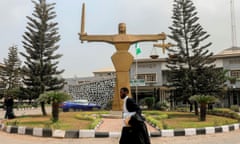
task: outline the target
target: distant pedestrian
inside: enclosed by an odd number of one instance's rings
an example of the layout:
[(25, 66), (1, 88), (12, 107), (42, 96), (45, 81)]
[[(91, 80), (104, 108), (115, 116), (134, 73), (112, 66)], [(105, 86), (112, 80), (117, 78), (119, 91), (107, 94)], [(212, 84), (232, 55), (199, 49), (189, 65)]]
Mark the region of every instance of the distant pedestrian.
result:
[(6, 119), (10, 119), (15, 118), (13, 111), (14, 100), (13, 99), (11, 96), (9, 96), (5, 98), (4, 102), (4, 106), (6, 111), (4, 119), (5, 118)]
[(123, 98), (123, 121), (124, 125), (122, 129), (121, 137), (119, 143), (120, 144), (148, 144), (152, 143), (150, 141), (149, 134), (147, 128), (145, 124), (145, 119), (142, 115), (141, 113), (141, 109), (139, 107), (135, 102), (133, 99), (128, 97), (129, 92), (128, 88), (124, 87), (120, 89), (120, 96), (122, 100)]

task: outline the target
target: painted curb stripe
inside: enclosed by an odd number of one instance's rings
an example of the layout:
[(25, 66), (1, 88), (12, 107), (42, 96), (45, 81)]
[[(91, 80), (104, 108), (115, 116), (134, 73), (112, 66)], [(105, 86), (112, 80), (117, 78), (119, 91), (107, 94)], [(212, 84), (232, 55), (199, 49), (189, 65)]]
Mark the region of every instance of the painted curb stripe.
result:
[(109, 137), (109, 132), (95, 132), (95, 138), (104, 138)]
[(33, 135), (33, 128), (26, 128), (25, 133), (27, 135)]
[(79, 138), (79, 132), (77, 129), (76, 131), (72, 130), (69, 130), (65, 132), (65, 136), (63, 137), (68, 138)]
[[(112, 137), (118, 138), (121, 136), (121, 132), (100, 132), (93, 130), (71, 130), (67, 131), (61, 130), (55, 130), (44, 128), (32, 128), (12, 126), (5, 126), (4, 124), (0, 124), (0, 129), (9, 133), (14, 133), (37, 136), (42, 137), (49, 137), (70, 138), (104, 138), (109, 137), (114, 138)], [(168, 130), (160, 130), (157, 132), (150, 132), (149, 135), (151, 137), (164, 137), (183, 136), (204, 135), (208, 134), (219, 133), (228, 132), (240, 129), (240, 124), (238, 123), (239, 124), (226, 125), (214, 127), (196, 128), (190, 128), (175, 130), (172, 129)]]
[(174, 130), (174, 136), (185, 136), (185, 130)]

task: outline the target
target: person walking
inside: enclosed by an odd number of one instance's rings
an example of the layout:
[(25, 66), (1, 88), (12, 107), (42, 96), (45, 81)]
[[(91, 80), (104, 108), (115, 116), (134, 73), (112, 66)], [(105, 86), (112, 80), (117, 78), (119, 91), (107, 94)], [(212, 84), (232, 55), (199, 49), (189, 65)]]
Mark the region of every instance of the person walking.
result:
[(13, 98), (10, 96), (9, 96), (5, 98), (4, 102), (4, 106), (6, 111), (5, 116), (4, 118), (7, 119), (11, 119), (15, 118), (13, 111), (13, 107), (14, 103)]
[(149, 134), (147, 128), (145, 124), (145, 119), (142, 115), (141, 109), (140, 108), (135, 102), (133, 99), (128, 97), (129, 92), (128, 88), (124, 87), (120, 89), (120, 96), (123, 101), (123, 126), (120, 139), (119, 142), (119, 144), (148, 144), (152, 143), (150, 141)]

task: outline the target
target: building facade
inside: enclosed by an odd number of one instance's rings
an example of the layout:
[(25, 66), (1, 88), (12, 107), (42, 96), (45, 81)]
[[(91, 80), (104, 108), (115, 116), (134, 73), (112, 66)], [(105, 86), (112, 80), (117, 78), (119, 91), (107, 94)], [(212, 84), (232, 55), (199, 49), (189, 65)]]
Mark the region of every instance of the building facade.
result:
[[(152, 96), (163, 102), (170, 99), (170, 96), (174, 95), (174, 91), (167, 88), (168, 83), (167, 79), (168, 71), (169, 70), (166, 66), (167, 62), (166, 58), (152, 59), (139, 59), (135, 60), (132, 66), (130, 71), (130, 75), (131, 79), (143, 79), (145, 85), (137, 86), (132, 84), (132, 90), (133, 96), (139, 99), (143, 98), (147, 96), (151, 97)], [(217, 54), (212, 57), (215, 61), (216, 68), (221, 68), (227, 71), (226, 76), (230, 79), (226, 81), (225, 86), (226, 92), (224, 96), (221, 100), (222, 104), (220, 105), (224, 107), (229, 107), (232, 105), (240, 105), (240, 47), (233, 47), (235, 48), (230, 48), (223, 51)]]
[[(174, 95), (174, 90), (167, 88), (168, 83), (167, 78), (168, 72), (169, 70), (166, 66), (167, 63), (166, 58), (161, 58), (155, 59), (148, 58), (144, 59), (135, 59), (135, 60), (130, 69), (130, 78), (131, 92), (133, 97), (138, 101), (146, 97), (155, 97), (157, 101), (164, 102), (169, 101), (170, 97)], [(224, 96), (221, 100), (221, 107), (229, 107), (232, 105), (240, 105), (240, 48), (238, 47), (231, 48), (226, 49), (212, 57), (215, 61), (216, 68), (221, 68), (227, 71), (226, 76), (230, 78), (225, 82), (225, 88), (226, 92)], [(69, 91), (69, 85), (71, 88), (71, 94), (75, 98), (86, 98), (87, 93), (84, 93), (84, 97), (78, 94), (83, 93), (82, 90), (88, 88), (88, 85), (91, 85), (91, 96), (96, 97), (101, 93), (106, 93), (108, 101), (111, 97), (108, 93), (111, 91), (112, 94), (114, 91), (109, 89), (114, 88), (115, 70), (107, 68), (105, 69), (101, 69), (94, 72), (93, 71), (94, 77), (76, 78), (66, 79), (68, 88), (65, 90)], [(177, 102), (171, 102), (171, 105), (174, 106)], [(96, 87), (101, 86), (101, 91)], [(108, 89), (103, 89), (103, 87), (108, 87)], [(97, 94), (94, 96), (93, 94)]]

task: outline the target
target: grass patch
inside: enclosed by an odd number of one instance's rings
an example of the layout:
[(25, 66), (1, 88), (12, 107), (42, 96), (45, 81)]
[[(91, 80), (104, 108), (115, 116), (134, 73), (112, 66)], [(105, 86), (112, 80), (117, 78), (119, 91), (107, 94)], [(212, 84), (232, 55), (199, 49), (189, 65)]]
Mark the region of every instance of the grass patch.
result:
[[(204, 122), (198, 120), (199, 116), (195, 116), (195, 114), (194, 113), (184, 112), (167, 112), (151, 111), (150, 114), (147, 110), (147, 112), (144, 112), (146, 116), (147, 121), (148, 121), (156, 126), (161, 129), (174, 129), (193, 128), (199, 128), (213, 126), (217, 126), (236, 123), (238, 122), (238, 120), (230, 118), (223, 117), (210, 115), (207, 115), (206, 120), (207, 121), (202, 121)], [(163, 117), (160, 115), (167, 115), (169, 117)]]
[(55, 129), (70, 130), (89, 129), (93, 129), (99, 123), (101, 119), (99, 115), (103, 113), (108, 113), (104, 111), (98, 111), (88, 112), (82, 111), (80, 112), (61, 112), (59, 115), (59, 121), (57, 122), (53, 122), (51, 121), (51, 117), (50, 115), (46, 116), (38, 115), (27, 115), (15, 118), (16, 119), (13, 119), (5, 121), (5, 122), (7, 125), (24, 126), (32, 128), (34, 127), (45, 128)]
[(106, 114), (109, 112), (99, 111), (98, 113), (94, 112), (86, 112), (83, 114), (84, 113), (78, 114), (76, 115), (75, 118), (81, 120), (86, 120), (92, 122), (90, 123), (92, 124), (88, 125), (88, 129), (94, 129), (96, 126), (101, 120), (100, 114)]
[[(110, 112), (104, 111), (82, 111), (78, 112), (61, 112), (59, 116), (59, 121), (54, 123), (51, 120), (51, 115), (46, 116), (38, 115), (28, 115), (17, 117), (17, 118), (5, 121), (5, 124), (9, 125), (20, 126), (32, 127), (47, 128), (54, 129), (71, 130), (88, 129), (92, 129), (96, 127), (96, 126), (101, 120), (100, 114), (107, 114)], [(187, 112), (172, 112), (152, 111), (143, 111), (144, 114), (148, 122), (149, 122), (161, 129), (172, 129), (195, 128), (199, 128), (213, 126), (217, 126), (238, 123), (239, 120), (220, 116), (211, 115), (207, 115), (206, 121), (199, 121), (197, 116), (193, 113)]]

